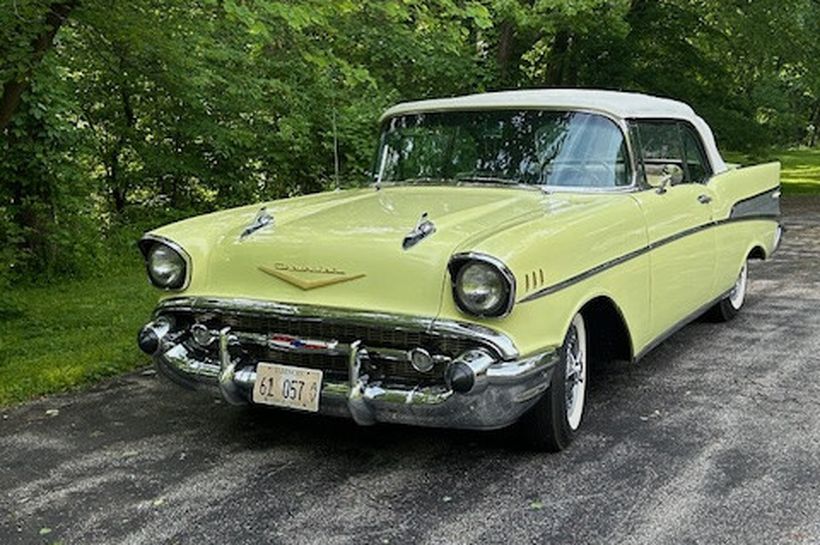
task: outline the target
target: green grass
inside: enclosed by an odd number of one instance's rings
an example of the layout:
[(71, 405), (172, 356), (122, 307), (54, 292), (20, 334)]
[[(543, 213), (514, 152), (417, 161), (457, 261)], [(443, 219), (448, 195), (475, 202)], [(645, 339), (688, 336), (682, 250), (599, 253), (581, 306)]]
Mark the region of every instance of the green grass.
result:
[(790, 195), (799, 194), (820, 194), (820, 148), (807, 149), (802, 148), (788, 150), (776, 151), (753, 157), (737, 153), (725, 153), (727, 161), (736, 163), (749, 164), (771, 160), (779, 160), (782, 164), (781, 180), (784, 194)]
[(140, 262), (106, 277), (58, 282), (49, 286), (16, 288), (4, 294), (0, 317), (0, 406), (27, 400), (45, 394), (63, 391), (135, 368), (149, 362), (136, 346), (136, 331), (148, 318), (158, 295), (148, 284)]

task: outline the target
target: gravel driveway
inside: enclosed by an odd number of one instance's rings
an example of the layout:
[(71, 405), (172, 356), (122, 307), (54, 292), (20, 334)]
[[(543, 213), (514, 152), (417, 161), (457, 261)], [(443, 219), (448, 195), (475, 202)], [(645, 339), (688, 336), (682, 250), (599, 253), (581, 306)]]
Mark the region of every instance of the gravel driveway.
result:
[(774, 260), (750, 266), (751, 289), (744, 311), (730, 324), (693, 323), (672, 337), (637, 365), (617, 365), (597, 375), (584, 431), (569, 450), (556, 456), (519, 452), (510, 447), (510, 438), (503, 432), (489, 434), (394, 427), (359, 428), (347, 421), (241, 409), (166, 384), (148, 371), (122, 377), (80, 393), (54, 397), (3, 411), (0, 423), (0, 543), (127, 544), (202, 543), (593, 543), (676, 544), (757, 543), (820, 544), (820, 198), (799, 198), (784, 202), (786, 238)]

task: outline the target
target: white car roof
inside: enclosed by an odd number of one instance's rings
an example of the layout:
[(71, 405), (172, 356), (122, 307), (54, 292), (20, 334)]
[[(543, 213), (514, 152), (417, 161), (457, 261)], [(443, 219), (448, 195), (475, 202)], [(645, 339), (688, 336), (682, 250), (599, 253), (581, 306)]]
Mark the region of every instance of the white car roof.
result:
[(621, 120), (646, 118), (655, 119), (676, 119), (688, 121), (695, 127), (701, 137), (709, 160), (715, 173), (725, 171), (727, 167), (718, 150), (711, 130), (706, 122), (696, 114), (692, 108), (683, 102), (644, 94), (592, 89), (532, 89), (476, 94), (458, 97), (435, 99), (401, 103), (390, 108), (382, 116), (381, 120), (398, 115), (413, 113), (458, 110), (503, 109), (516, 108), (529, 109), (548, 108), (600, 112)]

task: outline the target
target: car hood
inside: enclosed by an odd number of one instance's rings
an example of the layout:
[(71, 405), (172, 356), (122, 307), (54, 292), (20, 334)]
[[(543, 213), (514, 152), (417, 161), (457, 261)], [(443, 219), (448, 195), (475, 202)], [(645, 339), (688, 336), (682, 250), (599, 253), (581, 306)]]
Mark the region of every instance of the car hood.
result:
[[(447, 264), (452, 254), (508, 226), (517, 224), (544, 213), (544, 195), (537, 191), (511, 188), (397, 186), (376, 191), (372, 188), (319, 194), (241, 208), (200, 217), (167, 226), (155, 232), (180, 244), (192, 257), (192, 279), (186, 295), (248, 298), (435, 317), (449, 282)], [(425, 212), (435, 226), (435, 232), (408, 249), (401, 244)], [(240, 234), (252, 222), (262, 205), (274, 217), (273, 223), (241, 239)]]

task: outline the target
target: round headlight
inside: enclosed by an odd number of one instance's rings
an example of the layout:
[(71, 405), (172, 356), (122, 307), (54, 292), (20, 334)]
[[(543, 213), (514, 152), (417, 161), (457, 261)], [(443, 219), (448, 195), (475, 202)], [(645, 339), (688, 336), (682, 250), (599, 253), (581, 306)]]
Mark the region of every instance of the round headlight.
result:
[(468, 313), (480, 316), (498, 316), (504, 314), (510, 302), (511, 292), (509, 283), (500, 270), (495, 266), (489, 263), (481, 261), (472, 261), (461, 266), (456, 275), (454, 286), (454, 294), (458, 305)]
[(169, 246), (161, 243), (157, 243), (149, 250), (147, 258), (147, 268), (151, 281), (158, 287), (166, 289), (177, 289), (182, 287), (185, 282), (186, 270), (186, 266), (185, 261), (181, 255)]

